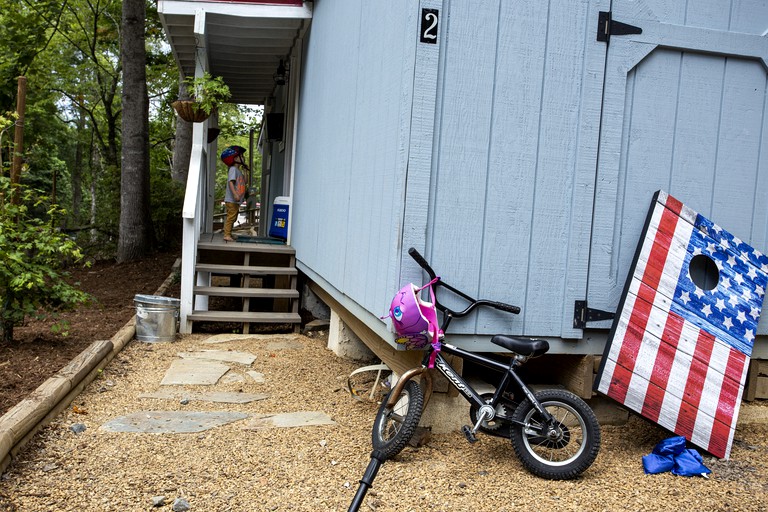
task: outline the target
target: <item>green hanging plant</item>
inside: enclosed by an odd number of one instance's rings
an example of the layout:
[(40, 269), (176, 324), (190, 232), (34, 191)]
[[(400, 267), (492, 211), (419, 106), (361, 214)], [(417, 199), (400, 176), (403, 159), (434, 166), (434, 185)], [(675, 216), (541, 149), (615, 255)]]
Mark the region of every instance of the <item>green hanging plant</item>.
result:
[(205, 120), (211, 114), (218, 104), (225, 102), (232, 96), (228, 86), (224, 82), (222, 77), (213, 77), (206, 71), (201, 77), (190, 77), (184, 78), (192, 99), (188, 100), (178, 100), (172, 103), (173, 107), (182, 118), (190, 122), (200, 122)]

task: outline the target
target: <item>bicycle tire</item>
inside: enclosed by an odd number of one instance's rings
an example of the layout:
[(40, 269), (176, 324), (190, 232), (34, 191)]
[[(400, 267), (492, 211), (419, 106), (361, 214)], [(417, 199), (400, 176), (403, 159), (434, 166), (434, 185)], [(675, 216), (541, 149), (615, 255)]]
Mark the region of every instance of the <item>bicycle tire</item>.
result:
[(417, 382), (411, 380), (406, 383), (398, 400), (391, 409), (386, 408), (390, 394), (383, 400), (375, 419), (372, 431), (372, 441), (373, 449), (382, 452), (387, 460), (398, 454), (407, 444), (413, 436), (420, 420), (424, 401), (423, 391)]
[(516, 454), (524, 467), (534, 475), (551, 480), (568, 480), (576, 478), (592, 465), (598, 454), (601, 442), (600, 425), (591, 408), (579, 397), (568, 391), (556, 389), (541, 390), (535, 394), (538, 401), (557, 421), (556, 435), (546, 436), (536, 429), (542, 427), (546, 428), (540, 414), (528, 400), (522, 401), (513, 414), (513, 426), (511, 440)]

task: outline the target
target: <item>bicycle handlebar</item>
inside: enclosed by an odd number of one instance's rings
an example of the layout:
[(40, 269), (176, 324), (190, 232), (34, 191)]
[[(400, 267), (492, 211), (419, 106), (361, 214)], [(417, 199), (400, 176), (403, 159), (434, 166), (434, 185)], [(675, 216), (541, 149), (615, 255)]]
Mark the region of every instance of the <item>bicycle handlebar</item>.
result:
[[(464, 316), (478, 306), (487, 306), (499, 310), (515, 314), (519, 314), (521, 310), (516, 306), (500, 302), (481, 299), (479, 300), (474, 299), (462, 292), (442, 281), (438, 281), (436, 285), (445, 287), (471, 303), (463, 312), (452, 312), (456, 317)], [(419, 266), (427, 272), (431, 279), (436, 279), (436, 273), (422, 255), (414, 247), (408, 249), (409, 255), (416, 261)], [(447, 309), (436, 301), (436, 306), (440, 309), (445, 311)]]
[(427, 272), (431, 279), (435, 279), (436, 275), (434, 271), (428, 263), (418, 251), (413, 247), (408, 249), (409, 255)]

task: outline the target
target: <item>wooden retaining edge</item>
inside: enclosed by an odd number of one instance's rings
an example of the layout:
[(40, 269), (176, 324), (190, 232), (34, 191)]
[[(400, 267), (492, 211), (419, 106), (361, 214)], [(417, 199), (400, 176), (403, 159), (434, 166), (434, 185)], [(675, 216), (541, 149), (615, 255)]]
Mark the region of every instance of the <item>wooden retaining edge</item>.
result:
[[(0, 418), (0, 474), (4, 471), (22, 448), (41, 428), (49, 423), (57, 416), (98, 376), (101, 371), (125, 346), (135, 335), (135, 315), (109, 340), (97, 340), (77, 356), (68, 364)], [(154, 294), (162, 295), (173, 281), (181, 260), (177, 259), (173, 266), (173, 271)]]

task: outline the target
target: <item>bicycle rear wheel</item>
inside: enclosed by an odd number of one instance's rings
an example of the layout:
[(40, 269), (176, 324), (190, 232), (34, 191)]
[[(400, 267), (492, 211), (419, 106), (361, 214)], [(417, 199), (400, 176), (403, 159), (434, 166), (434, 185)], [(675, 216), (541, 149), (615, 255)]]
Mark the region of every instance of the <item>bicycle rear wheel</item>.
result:
[(543, 478), (555, 480), (563, 480), (575, 478), (585, 471), (596, 459), (601, 444), (600, 427), (598, 421), (590, 407), (576, 395), (564, 390), (551, 389), (541, 391), (535, 394), (536, 398), (555, 420), (555, 425), (550, 429), (543, 417), (528, 400), (522, 401), (513, 414), (512, 443), (515, 451), (522, 464), (532, 473)]
[(404, 387), (398, 400), (392, 408), (387, 408), (389, 394), (382, 402), (373, 425), (372, 434), (372, 441), (373, 449), (382, 452), (387, 459), (394, 457), (404, 448), (413, 436), (418, 425), (422, 412), (424, 399), (423, 392), (417, 382), (409, 380)]

